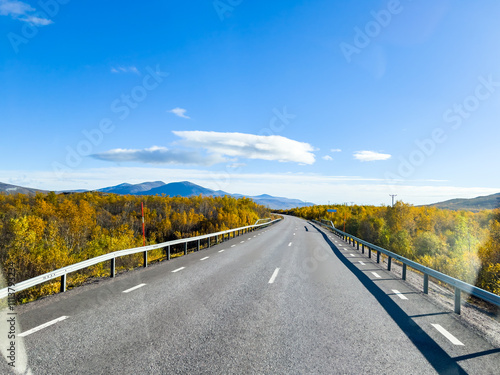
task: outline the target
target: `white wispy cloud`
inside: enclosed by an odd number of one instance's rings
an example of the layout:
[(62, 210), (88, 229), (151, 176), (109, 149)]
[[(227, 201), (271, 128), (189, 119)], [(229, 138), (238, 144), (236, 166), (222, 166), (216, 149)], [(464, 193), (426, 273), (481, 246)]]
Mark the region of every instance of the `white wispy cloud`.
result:
[(24, 18), (20, 18), (21, 21), (27, 22), (33, 25), (38, 26), (45, 26), (53, 23), (53, 21), (52, 20), (39, 17), (35, 16), (28, 16)]
[(343, 150), (339, 149), (331, 149), (330, 151), (334, 153), (336, 152), (340, 152)]
[(330, 155), (326, 155), (322, 157), (322, 159), (328, 161), (332, 161), (333, 159)]
[(115, 162), (137, 162), (149, 164), (166, 164), (199, 165), (209, 166), (215, 164), (227, 161), (225, 158), (217, 155), (204, 155), (196, 151), (176, 150), (171, 150), (163, 147), (154, 146), (146, 149), (114, 149), (101, 153), (93, 154), (92, 157), (99, 160)]
[(167, 112), (172, 113), (179, 117), (187, 119), (190, 119), (190, 117), (186, 115), (187, 110), (182, 108), (177, 107), (173, 109), (172, 109)]
[(53, 23), (53, 21), (49, 19), (42, 17), (36, 13), (36, 9), (28, 4), (21, 1), (15, 0), (0, 0), (0, 15), (13, 17), (11, 18), (15, 19), (29, 23), (36, 26), (45, 26)]
[(36, 10), (30, 6), (30, 5), (20, 1), (14, 0), (0, 0), (0, 15), (8, 15), (17, 16), (26, 14), (29, 12), (33, 12)]
[(126, 66), (128, 67), (122, 66), (118, 66), (116, 67), (112, 67), (111, 70), (112, 73), (129, 73), (140, 74), (139, 70), (134, 66)]
[(295, 162), (305, 164), (313, 164), (315, 161), (314, 148), (308, 143), (300, 142), (281, 136), (274, 135), (266, 136), (232, 132), (185, 131), (175, 131), (172, 133), (184, 139), (180, 142), (185, 146), (204, 149), (211, 153), (221, 155), (232, 157), (241, 157), (249, 159), (274, 160), (282, 162)]
[(387, 160), (391, 158), (391, 154), (386, 154), (373, 151), (368, 151), (364, 150), (366, 151), (358, 151), (353, 154), (354, 158), (358, 160), (363, 162), (370, 161), (374, 161)]

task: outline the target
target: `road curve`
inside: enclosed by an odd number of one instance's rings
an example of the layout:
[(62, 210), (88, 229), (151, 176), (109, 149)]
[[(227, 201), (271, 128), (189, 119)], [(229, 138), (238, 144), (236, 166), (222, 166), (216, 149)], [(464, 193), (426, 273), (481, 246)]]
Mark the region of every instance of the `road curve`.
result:
[[(270, 227), (240, 236), (208, 249), (79, 288), (20, 307), (17, 316), (23, 337), (29, 367), (32, 374), (214, 374), (436, 374), (490, 374), (499, 373), (500, 351), (463, 325), (452, 313), (437, 306), (428, 298), (373, 262), (354, 248), (316, 225), (298, 218), (286, 217), (280, 222)], [(16, 373), (3, 361), (0, 366), (0, 373)]]

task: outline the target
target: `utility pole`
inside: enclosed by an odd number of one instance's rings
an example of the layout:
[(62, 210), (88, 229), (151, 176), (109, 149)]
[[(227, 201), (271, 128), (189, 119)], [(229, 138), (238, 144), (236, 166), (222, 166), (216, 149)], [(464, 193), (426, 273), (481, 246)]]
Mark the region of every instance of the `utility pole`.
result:
[(396, 195), (398, 194), (390, 194), (388, 195), (392, 197), (392, 207), (394, 207), (394, 197), (398, 196)]

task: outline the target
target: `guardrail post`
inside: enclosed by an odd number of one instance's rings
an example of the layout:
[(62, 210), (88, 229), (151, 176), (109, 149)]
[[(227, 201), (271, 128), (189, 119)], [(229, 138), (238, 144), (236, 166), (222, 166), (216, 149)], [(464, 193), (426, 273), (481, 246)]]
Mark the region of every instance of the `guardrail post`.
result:
[(208, 237), (207, 241), (208, 239), (208, 246), (206, 247), (210, 248), (211, 246), (211, 237)]
[(200, 251), (200, 241), (198, 238), (197, 243), (197, 251)]
[(170, 245), (168, 245), (167, 248), (167, 260), (170, 260), (171, 258)]
[(407, 267), (406, 263), (403, 263), (402, 270), (402, 280), (406, 280)]
[(423, 289), (423, 293), (426, 294), (428, 294), (428, 285), (429, 275), (425, 273), (424, 274)]
[(67, 277), (66, 276), (68, 275), (64, 274), (61, 277), (60, 293), (61, 292), (65, 292), (66, 290), (66, 281)]
[(391, 271), (391, 265), (392, 259), (389, 255), (388, 260), (387, 270), (390, 271)]
[(368, 256), (370, 259), (372, 254), (372, 250), (369, 246), (368, 248)]
[(461, 291), (459, 288), (455, 287), (455, 291), (454, 306), (454, 311), (456, 314), (460, 314), (461, 312)]
[(359, 242), (356, 242), (357, 246), (357, 250), (359, 250)]
[(366, 253), (365, 252), (364, 249), (365, 251), (364, 244), (362, 244), (362, 245), (362, 254)]
[(147, 267), (148, 263), (148, 260), (147, 251), (144, 251), (143, 256), (143, 266), (146, 267)]
[(377, 250), (377, 263), (380, 263), (380, 253), (381, 255), (380, 251)]
[(115, 277), (115, 270), (116, 262), (116, 258), (112, 258), (110, 261), (110, 277), (113, 278)]
[(187, 255), (188, 249), (188, 243), (187, 241), (183, 244), (185, 245), (184, 248), (184, 255)]

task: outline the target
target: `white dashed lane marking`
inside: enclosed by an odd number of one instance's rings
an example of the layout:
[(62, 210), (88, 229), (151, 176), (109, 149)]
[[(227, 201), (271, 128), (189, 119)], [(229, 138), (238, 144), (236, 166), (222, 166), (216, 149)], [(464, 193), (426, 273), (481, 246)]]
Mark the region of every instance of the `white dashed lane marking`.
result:
[(68, 318), (68, 316), (62, 316), (58, 318), (38, 326), (34, 328), (19, 334), (18, 336), (20, 337), (24, 337), (36, 332), (40, 330), (55, 324)]
[(276, 268), (271, 277), (271, 278), (268, 283), (273, 284), (277, 276), (280, 269), (278, 268)]
[(146, 285), (147, 284), (144, 283), (140, 284), (124, 291), (122, 292), (124, 293), (128, 293), (132, 291), (142, 287)]
[(172, 273), (175, 273), (184, 269), (185, 269), (185, 267), (181, 267), (177, 269), (172, 271)]
[(439, 324), (430, 324), (435, 328), (444, 336), (451, 342), (455, 345), (463, 346), (464, 344)]
[(402, 294), (402, 293), (397, 290), (392, 290), (397, 296), (403, 300), (408, 300), (408, 298)]

